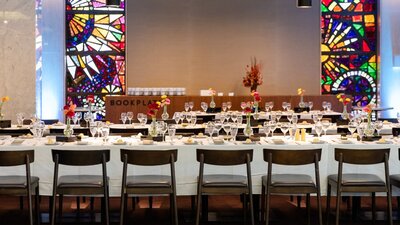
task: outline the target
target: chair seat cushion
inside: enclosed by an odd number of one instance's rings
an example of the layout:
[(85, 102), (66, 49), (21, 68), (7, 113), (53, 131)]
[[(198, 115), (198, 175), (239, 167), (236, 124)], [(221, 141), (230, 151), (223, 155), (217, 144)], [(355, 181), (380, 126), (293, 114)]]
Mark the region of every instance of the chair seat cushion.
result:
[[(312, 177), (308, 175), (298, 174), (273, 174), (271, 177), (271, 185), (277, 187), (315, 187), (314, 181), (313, 181)], [(263, 176), (262, 179), (263, 184), (266, 185), (267, 183), (267, 177), (269, 176)]]
[(393, 184), (394, 183), (400, 183), (400, 174), (396, 174), (394, 175), (390, 175), (390, 179), (392, 186)]
[[(345, 186), (385, 186), (385, 182), (380, 178), (376, 175), (372, 174), (355, 174), (349, 173), (347, 174), (343, 174), (342, 179), (342, 185)], [(337, 182), (338, 180), (338, 175), (336, 174), (334, 175), (330, 175), (328, 176), (328, 180), (333, 180), (331, 181)]]
[(128, 176), (127, 179), (127, 187), (145, 187), (156, 188), (154, 187), (166, 188), (171, 187), (171, 176), (161, 175), (137, 175), (135, 176)]
[(61, 188), (73, 188), (77, 187), (86, 188), (90, 188), (103, 187), (103, 176), (99, 175), (67, 175), (63, 176), (60, 176), (58, 182), (58, 187)]
[[(0, 188), (26, 188), (27, 184), (26, 176), (0, 176)], [(37, 183), (39, 180), (39, 178), (34, 176), (31, 176), (31, 185)]]
[(213, 186), (230, 187), (246, 187), (247, 185), (247, 177), (245, 176), (240, 175), (220, 174), (214, 174), (212, 175), (204, 175), (203, 178), (203, 186), (209, 187)]

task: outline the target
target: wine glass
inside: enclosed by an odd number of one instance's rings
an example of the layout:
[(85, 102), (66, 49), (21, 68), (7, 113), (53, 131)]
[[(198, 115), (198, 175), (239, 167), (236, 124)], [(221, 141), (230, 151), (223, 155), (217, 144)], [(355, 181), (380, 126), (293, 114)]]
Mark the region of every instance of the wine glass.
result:
[(269, 121), (269, 124), (271, 133), (271, 137), (273, 137), (274, 132), (277, 127), (277, 122), (273, 120)]
[(77, 122), (80, 124), (82, 118), (82, 114), (79, 112), (78, 112), (75, 114), (77, 118)]
[(280, 111), (278, 111), (275, 113), (277, 122), (279, 122), (280, 119), (282, 115), (282, 112)]
[(192, 102), (187, 103), (189, 104), (189, 107), (190, 111), (193, 111), (194, 106), (194, 102), (190, 101)]
[(226, 102), (223, 102), (222, 104), (222, 108), (223, 112), (226, 112), (227, 110), (227, 106)]
[(186, 115), (186, 119), (188, 123), (190, 123), (192, 118), (192, 114), (187, 112)]
[(24, 113), (17, 113), (16, 115), (17, 119), (17, 123), (18, 127), (22, 127), (24, 119)]
[(175, 112), (173, 117), (177, 125), (178, 123), (179, 125), (179, 121), (181, 120), (181, 113), (179, 112)]
[(230, 129), (231, 136), (234, 142), (235, 140), (236, 142), (236, 138), (238, 131), (238, 125), (234, 123), (232, 124), (231, 125), (231, 131)]
[(73, 117), (72, 118), (73, 124), (76, 125), (78, 120), (78, 116), (76, 116), (80, 113), (75, 113)]
[(325, 137), (326, 135), (326, 133), (329, 128), (331, 124), (329, 121), (325, 120), (324, 120), (320, 123), (322, 124), (322, 128), (324, 132)]
[(298, 123), (298, 116), (295, 114), (293, 114), (292, 119), (292, 124), (294, 124), (294, 125)]
[(160, 132), (162, 135), (162, 139), (164, 142), (165, 138), (165, 133), (167, 132), (168, 128), (168, 124), (163, 121), (157, 121), (157, 128)]
[(284, 135), (284, 139), (286, 138), (286, 134), (288, 131), (290, 127), (290, 124), (286, 122), (282, 122), (284, 123), (281, 123), (280, 129)]
[(127, 117), (128, 121), (129, 119), (129, 124), (132, 124), (132, 120), (134, 116), (133, 112), (127, 112), (126, 116), (127, 114)]
[(287, 113), (287, 118), (290, 123), (292, 122), (294, 113), (290, 111)]
[(243, 123), (243, 117), (241, 113), (239, 113), (241, 112), (237, 113), (237, 124), (239, 125)]
[(225, 118), (227, 122), (229, 122), (233, 113), (228, 111), (225, 115)]
[(324, 101), (322, 103), (323, 110), (326, 111), (327, 103), (328, 102)]
[(291, 103), (289, 102), (287, 102), (286, 107), (287, 111), (290, 111), (291, 109)]
[(282, 101), (282, 105), (283, 111), (286, 111), (287, 104), (288, 103), (284, 101), (283, 103)]
[(201, 107), (206, 114), (208, 108), (208, 104), (205, 102), (201, 102)]
[(241, 102), (241, 106), (240, 104), (242, 111), (247, 107), (247, 103), (245, 102)]
[(109, 126), (103, 126), (101, 130), (102, 135), (103, 139), (103, 142), (107, 142), (108, 141), (108, 137), (110, 132), (110, 130)]
[(197, 117), (195, 113), (193, 112), (192, 111), (191, 115), (192, 113), (190, 122), (191, 126), (195, 127), (197, 121)]
[(221, 112), (220, 115), (220, 122), (223, 123), (224, 123), (224, 122), (226, 118), (226, 116), (224, 112)]
[(94, 122), (90, 122), (90, 132), (93, 138), (94, 136), (95, 138), (95, 136), (97, 132), (97, 124)]
[(357, 128), (357, 123), (355, 122), (349, 122), (348, 127), (349, 132), (350, 131), (351, 135), (352, 137)]
[(86, 112), (84, 115), (84, 119), (86, 122), (86, 126), (89, 127), (89, 121), (93, 120), (92, 119), (92, 113), (90, 112)]
[(323, 114), (319, 112), (317, 114), (318, 121), (321, 121), (323, 117)]
[(269, 121), (268, 123), (267, 121), (263, 123), (263, 129), (266, 136), (267, 138), (269, 136), (270, 130), (271, 126), (270, 128)]
[(174, 139), (176, 132), (176, 126), (172, 124), (168, 126), (168, 134), (170, 138), (171, 142), (172, 143)]
[(327, 102), (326, 104), (326, 108), (327, 112), (330, 112), (331, 110), (331, 106), (332, 108), (331, 102)]
[(187, 113), (189, 111), (190, 107), (188, 102), (185, 102), (184, 105), (184, 109)]
[(31, 113), (33, 114), (30, 114), (30, 119), (32, 123), (35, 123), (37, 121), (37, 117), (35, 113)]
[(123, 122), (124, 126), (127, 120), (127, 113), (123, 112), (122, 114), (121, 112), (121, 121)]
[(214, 128), (217, 134), (217, 137), (219, 135), (220, 131), (222, 128), (222, 123), (215, 123), (215, 124)]
[(309, 101), (308, 104), (309, 110), (311, 111), (313, 106), (313, 102), (311, 101)]
[(375, 122), (375, 126), (374, 126), (377, 131), (378, 137), (380, 134), (380, 132), (383, 128), (383, 122), (379, 120), (378, 120), (376, 121)]
[(231, 120), (235, 123), (236, 123), (238, 118), (238, 114), (234, 112), (232, 112), (231, 115)]
[(274, 106), (274, 102), (270, 101), (272, 102), (269, 102), (270, 111), (272, 111), (272, 110)]
[(210, 139), (211, 139), (215, 128), (215, 126), (214, 122), (210, 121), (209, 121), (206, 126), (206, 132), (210, 135)]
[(270, 103), (269, 102), (265, 102), (265, 111), (268, 112), (269, 112), (270, 108)]
[(225, 122), (224, 124), (223, 122), (223, 129), (227, 136), (228, 135), (229, 135), (231, 131), (231, 124), (229, 122)]
[(314, 126), (315, 131), (318, 136), (318, 138), (319, 138), (322, 132), (323, 126), (321, 122), (317, 122)]
[(227, 105), (228, 110), (229, 112), (232, 106), (232, 103), (229, 101), (226, 103)]

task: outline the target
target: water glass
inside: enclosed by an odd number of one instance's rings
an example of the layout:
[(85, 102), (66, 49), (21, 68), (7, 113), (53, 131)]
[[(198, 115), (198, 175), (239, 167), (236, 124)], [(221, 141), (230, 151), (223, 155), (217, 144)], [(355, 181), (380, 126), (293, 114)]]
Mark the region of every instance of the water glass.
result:
[(171, 125), (168, 126), (168, 134), (171, 140), (171, 142), (173, 142), (175, 137), (176, 131), (176, 126), (171, 124)]
[(132, 124), (132, 120), (134, 116), (133, 112), (127, 112), (126, 116), (127, 114), (127, 117), (128, 121), (129, 119), (129, 124)]
[(380, 135), (380, 132), (383, 128), (383, 122), (378, 120), (376, 121), (375, 122), (374, 126), (377, 131), (377, 134)]
[(309, 110), (311, 111), (313, 106), (313, 102), (311, 101), (309, 101), (308, 104)]
[(17, 123), (18, 127), (21, 127), (23, 124), (24, 118), (25, 120), (24, 113), (17, 113), (16, 115), (17, 119)]
[(231, 128), (230, 133), (233, 140), (234, 141), (236, 141), (236, 137), (238, 132), (238, 125), (234, 123), (232, 125), (231, 123)]
[(229, 135), (231, 131), (231, 124), (227, 122), (226, 122), (224, 123), (223, 124), (223, 129), (227, 136), (228, 135)]
[(190, 107), (189, 108), (189, 104), (190, 103), (186, 102), (184, 104), (184, 109), (187, 113), (189, 111)]
[(292, 124), (297, 124), (298, 122), (298, 116), (295, 114), (293, 114), (292, 119)]
[(201, 102), (201, 107), (204, 112), (207, 112), (208, 106), (209, 105), (205, 102)]
[(331, 124), (329, 121), (325, 120), (324, 120), (320, 123), (322, 124), (322, 128), (324, 132), (325, 137), (326, 135), (326, 133), (329, 128)]
[(193, 103), (192, 101), (188, 103), (190, 111), (193, 111), (194, 105), (194, 101)]
[(215, 124), (211, 121), (209, 121), (206, 126), (206, 132), (210, 135), (210, 139), (212, 136), (215, 128)]
[(318, 136), (319, 138), (321, 134), (323, 129), (323, 126), (321, 122), (317, 122), (314, 126), (315, 131)]
[(228, 110), (229, 112), (232, 106), (232, 103), (229, 101), (226, 103), (227, 105)]
[(237, 116), (237, 124), (242, 124), (243, 122), (243, 118), (241, 113), (238, 113)]
[(122, 113), (121, 114), (121, 120), (125, 126), (125, 124), (128, 118), (127, 115), (128, 114), (124, 112)]
[(271, 133), (271, 137), (273, 137), (273, 134), (275, 130), (277, 127), (277, 122), (273, 120), (271, 120), (270, 122), (269, 120), (269, 125)]
[(179, 112), (175, 112), (173, 117), (177, 125), (178, 123), (179, 125), (179, 121), (181, 120), (181, 113)]
[(351, 135), (352, 137), (354, 133), (357, 129), (357, 123), (355, 122), (349, 122), (348, 127), (349, 132), (350, 131)]
[(281, 124), (280, 129), (284, 135), (284, 138), (286, 138), (286, 134), (288, 131), (290, 127), (290, 124), (286, 122), (282, 123)]
[(89, 127), (90, 125), (90, 132), (92, 136), (92, 137), (96, 137), (95, 136), (97, 132), (97, 124), (94, 122), (90, 122)]
[(222, 104), (222, 108), (223, 112), (226, 112), (227, 110), (227, 106), (226, 102), (223, 102)]
[(270, 127), (271, 129), (269, 122), (264, 122), (263, 127), (264, 132), (266, 136), (267, 137), (268, 137), (270, 132)]

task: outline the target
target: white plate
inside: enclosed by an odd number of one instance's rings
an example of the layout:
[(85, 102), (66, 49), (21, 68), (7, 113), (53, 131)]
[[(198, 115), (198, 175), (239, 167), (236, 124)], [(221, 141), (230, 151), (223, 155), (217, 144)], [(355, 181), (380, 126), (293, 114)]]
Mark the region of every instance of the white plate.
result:
[(22, 139), (16, 139), (10, 144), (14, 145), (18, 145), (23, 143), (25, 141)]
[(190, 142), (184, 141), (186, 142), (182, 142), (186, 145), (196, 145), (199, 143), (196, 141)]
[(352, 144), (354, 143), (350, 140), (339, 140), (339, 143), (342, 144)]
[(111, 144), (118, 145), (124, 145), (128, 144), (124, 141), (125, 142), (114, 142)]
[(242, 144), (247, 145), (254, 145), (257, 143), (255, 142), (247, 142), (243, 141)]
[(285, 140), (280, 139), (272, 139), (273, 144), (280, 145), (287, 143), (284, 141)]

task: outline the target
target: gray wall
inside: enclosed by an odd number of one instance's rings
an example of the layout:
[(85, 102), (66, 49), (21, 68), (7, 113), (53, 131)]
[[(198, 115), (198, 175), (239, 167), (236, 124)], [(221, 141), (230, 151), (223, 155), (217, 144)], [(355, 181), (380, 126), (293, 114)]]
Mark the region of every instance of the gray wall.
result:
[(250, 57), (256, 56), (263, 64), (262, 73), (264, 77), (264, 84), (259, 88), (260, 94), (272, 95), (295, 94), (298, 87), (306, 88), (307, 94), (320, 94), (320, 8), (318, 0), (313, 0), (313, 7), (309, 9), (297, 9), (295, 0), (140, 0), (129, 0), (127, 6), (127, 71), (128, 87), (162, 87), (177, 86), (186, 87), (188, 94), (198, 95), (200, 89), (206, 89), (210, 87), (226, 93), (232, 91), (239, 95), (248, 95), (249, 89), (242, 86), (242, 78), (245, 73), (245, 67), (250, 61)]

